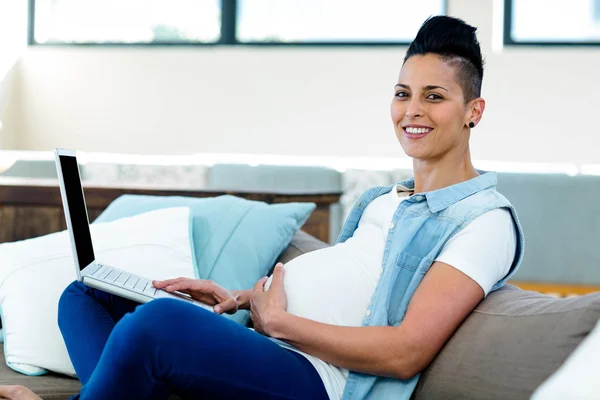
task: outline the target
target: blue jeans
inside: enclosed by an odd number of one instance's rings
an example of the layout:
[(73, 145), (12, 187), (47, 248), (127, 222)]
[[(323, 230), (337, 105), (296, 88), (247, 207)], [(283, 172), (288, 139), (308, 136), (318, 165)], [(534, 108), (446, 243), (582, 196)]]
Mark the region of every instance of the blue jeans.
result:
[(80, 399), (167, 399), (171, 393), (187, 399), (328, 399), (322, 380), (310, 362), (301, 355), (281, 347), (264, 336), (225, 318), (183, 301), (168, 299), (159, 299), (143, 305), (86, 286), (79, 282), (74, 282), (64, 291), (59, 303), (58, 323), (71, 360), (82, 384)]

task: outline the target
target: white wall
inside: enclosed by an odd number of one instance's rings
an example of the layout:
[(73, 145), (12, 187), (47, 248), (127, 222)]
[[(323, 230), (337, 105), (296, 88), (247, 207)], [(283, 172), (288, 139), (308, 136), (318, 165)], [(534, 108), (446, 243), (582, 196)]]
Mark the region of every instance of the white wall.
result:
[(18, 68), (16, 64), (25, 49), (26, 41), (27, 2), (20, 0), (0, 0), (0, 148), (10, 148), (16, 146), (15, 140), (22, 129), (19, 125), (22, 120), (18, 89)]
[(13, 65), (0, 80), (0, 149), (7, 148), (13, 148), (17, 146), (17, 139), (20, 131), (22, 133), (22, 118), (19, 98), (17, 65)]
[[(185, 154), (198, 152), (255, 153), (311, 155), (403, 157), (389, 118), (389, 105), (405, 48), (73, 48), (31, 47), (22, 60), (19, 91), (23, 108), (20, 132), (14, 146), (18, 149), (47, 150), (58, 146), (90, 151)], [(493, 34), (500, 28), (492, 0), (449, 0), (449, 12), (480, 28), (479, 37), (487, 63), (483, 94), (488, 104), (483, 122), (473, 131), (473, 158), (491, 160), (590, 163), (600, 163), (600, 132), (596, 118), (600, 111), (600, 48), (506, 48), (497, 54), (492, 50)]]

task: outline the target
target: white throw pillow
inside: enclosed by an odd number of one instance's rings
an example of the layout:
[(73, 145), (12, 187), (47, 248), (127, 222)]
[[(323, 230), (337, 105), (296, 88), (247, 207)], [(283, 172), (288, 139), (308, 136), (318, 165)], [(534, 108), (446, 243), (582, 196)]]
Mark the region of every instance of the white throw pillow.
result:
[(538, 388), (532, 395), (531, 400), (563, 400), (570, 399), (585, 400), (600, 399), (600, 387), (598, 361), (600, 354), (600, 320), (595, 327), (566, 360), (560, 368), (544, 382)]
[[(70, 375), (76, 375), (73, 368), (57, 324), (58, 301), (65, 288), (77, 278), (68, 232), (64, 231), (32, 239), (11, 243), (0, 244), (0, 306), (4, 331), (4, 346), (7, 365), (14, 370), (29, 375), (42, 375), (48, 370)], [(191, 245), (190, 210), (186, 206), (158, 210), (106, 223), (91, 224), (91, 231), (96, 259), (100, 262), (152, 279), (164, 279), (181, 276), (195, 278), (195, 271)]]

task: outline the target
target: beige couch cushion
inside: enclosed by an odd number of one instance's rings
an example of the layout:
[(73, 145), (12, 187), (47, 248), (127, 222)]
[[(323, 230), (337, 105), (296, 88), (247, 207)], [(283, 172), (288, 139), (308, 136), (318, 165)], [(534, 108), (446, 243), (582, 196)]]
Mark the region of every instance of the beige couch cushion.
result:
[(423, 373), (415, 392), (414, 399), (512, 399), (528, 399), (536, 388), (555, 371), (593, 328), (600, 317), (600, 292), (572, 298), (559, 299), (507, 285), (503, 288), (490, 294), (462, 324), (427, 370)]

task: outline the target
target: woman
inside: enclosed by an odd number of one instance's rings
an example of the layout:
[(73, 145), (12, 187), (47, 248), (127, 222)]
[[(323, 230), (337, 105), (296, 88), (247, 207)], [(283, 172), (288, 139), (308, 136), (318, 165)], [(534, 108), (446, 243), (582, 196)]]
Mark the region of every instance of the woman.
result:
[[(409, 48), (395, 88), (390, 112), (396, 134), (405, 153), (413, 158), (414, 179), (392, 186), (369, 189), (359, 200), (348, 217), (335, 246), (302, 255), (283, 266), (277, 264), (270, 281), (263, 277), (251, 290), (231, 292), (213, 282), (181, 278), (153, 283), (157, 288), (188, 293), (196, 299), (214, 305), (215, 314), (177, 300), (156, 300), (142, 306), (75, 282), (66, 289), (59, 304), (59, 324), (73, 364), (83, 386), (80, 399), (167, 399), (170, 392), (186, 398), (266, 399), (410, 399), (420, 372), (429, 364), (464, 319), (489, 292), (498, 288), (515, 272), (521, 260), (523, 241), (518, 219), (510, 203), (495, 190), (496, 174), (476, 171), (471, 162), (469, 147), (470, 132), (481, 120), (486, 104), (480, 94), (484, 66), (474, 28), (451, 17), (432, 17), (425, 22)], [(224, 319), (219, 313), (233, 313), (240, 309), (250, 309), (254, 331)], [(23, 395), (23, 399), (34, 395), (21, 388)]]

